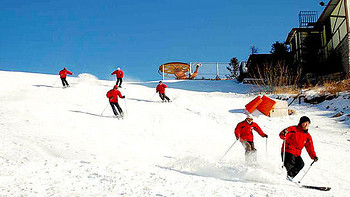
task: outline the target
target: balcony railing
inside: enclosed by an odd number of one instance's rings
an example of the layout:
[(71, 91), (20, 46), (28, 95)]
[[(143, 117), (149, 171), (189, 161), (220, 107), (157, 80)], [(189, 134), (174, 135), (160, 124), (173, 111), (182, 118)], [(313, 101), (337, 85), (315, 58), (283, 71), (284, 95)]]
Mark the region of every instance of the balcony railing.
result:
[(299, 14), (299, 27), (313, 27), (317, 21), (318, 20), (318, 16), (317, 11), (300, 11)]

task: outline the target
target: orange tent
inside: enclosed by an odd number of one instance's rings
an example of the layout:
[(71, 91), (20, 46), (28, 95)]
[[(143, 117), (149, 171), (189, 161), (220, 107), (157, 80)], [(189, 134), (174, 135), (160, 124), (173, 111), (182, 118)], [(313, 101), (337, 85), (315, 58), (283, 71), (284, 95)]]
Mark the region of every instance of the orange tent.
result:
[(260, 96), (258, 96), (246, 105), (245, 106), (246, 110), (250, 113), (252, 113), (259, 105), (263, 100), (262, 100)]
[(258, 110), (262, 113), (267, 116), (269, 116), (271, 111), (274, 107), (276, 105), (276, 101), (273, 100), (269, 98), (264, 95), (263, 94), (262, 101), (257, 107)]

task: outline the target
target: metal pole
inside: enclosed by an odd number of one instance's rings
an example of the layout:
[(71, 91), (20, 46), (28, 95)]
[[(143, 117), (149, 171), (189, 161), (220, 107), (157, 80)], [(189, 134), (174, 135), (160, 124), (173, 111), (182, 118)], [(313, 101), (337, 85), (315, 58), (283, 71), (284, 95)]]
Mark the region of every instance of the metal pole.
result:
[(127, 93), (126, 94), (126, 90), (125, 88), (124, 95), (124, 99), (123, 97), (125, 109), (125, 116), (129, 115), (128, 114), (127, 107), (127, 103), (126, 105), (127, 100), (125, 96)]
[(300, 183), (302, 179), (303, 179), (310, 169), (314, 163), (316, 161), (313, 161), (310, 165), (309, 167), (303, 176), (298, 182), (299, 183)]
[(229, 151), (234, 145), (238, 140), (238, 138), (229, 148), (225, 153), (221, 159), (223, 159)]
[(164, 72), (165, 74), (164, 67), (164, 63), (162, 66), (163, 72), (163, 76), (162, 74), (163, 80), (164, 82), (164, 74), (165, 76)]
[(125, 114), (127, 117), (128, 114), (126, 100), (126, 98), (124, 98), (125, 110)]
[(102, 116), (107, 107), (109, 103), (105, 106), (105, 107), (103, 111), (101, 112), (101, 116)]
[(268, 154), (267, 147), (267, 146), (268, 140), (267, 142), (268, 139), (266, 137), (266, 156)]
[(157, 92), (154, 94), (153, 95), (150, 99), (151, 102), (153, 98), (157, 93)]
[(286, 139), (288, 132), (286, 134), (286, 130), (284, 130), (285, 134), (285, 136), (283, 146), (283, 155), (282, 168), (283, 170), (285, 158), (286, 141)]
[(219, 79), (219, 73), (218, 62), (216, 62), (216, 76), (217, 74), (216, 79)]
[(189, 73), (192, 74), (192, 62), (190, 62), (190, 64)]
[(55, 86), (57, 82), (60, 78), (58, 78), (53, 85), (54, 86)]
[(284, 141), (283, 145), (284, 143), (283, 148), (283, 153), (282, 166), (282, 170), (284, 166), (285, 157), (285, 153), (286, 141), (286, 135), (285, 137)]

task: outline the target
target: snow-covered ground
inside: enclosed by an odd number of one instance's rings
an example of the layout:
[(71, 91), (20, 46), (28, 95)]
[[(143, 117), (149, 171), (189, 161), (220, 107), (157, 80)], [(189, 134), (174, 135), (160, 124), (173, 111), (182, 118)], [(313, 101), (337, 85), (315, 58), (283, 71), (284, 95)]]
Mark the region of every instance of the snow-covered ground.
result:
[[(350, 190), (350, 131), (349, 116), (333, 118), (335, 108), (344, 108), (346, 114), (350, 101), (344, 96), (316, 105), (310, 105), (294, 103), (290, 107), (298, 112), (295, 116), (270, 118), (254, 111), (255, 120), (269, 137), (268, 139), (255, 135), (255, 143), (258, 150), (259, 166), (247, 166), (244, 161), (244, 151), (242, 145), (237, 142), (223, 159), (223, 155), (235, 140), (233, 130), (238, 122), (244, 120), (244, 106), (257, 95), (250, 94), (252, 86), (239, 84), (232, 81), (167, 81), (167, 95), (174, 101), (170, 103), (161, 103), (159, 97), (155, 93), (156, 82), (125, 83), (121, 92), (127, 99), (119, 101), (127, 116), (124, 120), (114, 119), (105, 93), (114, 86), (115, 82), (98, 80), (94, 76), (87, 74), (66, 78), (72, 87), (63, 89), (58, 76), (38, 74), (0, 71), (0, 196), (199, 196), (349, 196)], [(281, 167), (280, 152), (282, 141), (278, 136), (279, 132), (288, 126), (297, 124), (303, 114), (311, 118), (310, 132), (313, 138), (316, 152), (319, 158), (302, 181), (303, 184), (333, 187), (327, 192), (300, 188), (285, 180), (286, 172)], [(312, 162), (304, 149), (302, 156), (306, 166), (295, 179), (299, 180)]]

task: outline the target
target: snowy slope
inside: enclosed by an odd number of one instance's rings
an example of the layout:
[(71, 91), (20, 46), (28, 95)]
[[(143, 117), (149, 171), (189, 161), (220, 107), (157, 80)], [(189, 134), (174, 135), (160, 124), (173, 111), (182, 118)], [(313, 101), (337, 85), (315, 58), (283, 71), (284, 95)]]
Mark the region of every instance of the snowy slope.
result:
[[(112, 118), (112, 112), (105, 96), (106, 92), (113, 87), (115, 82), (98, 80), (94, 76), (87, 74), (67, 78), (72, 87), (63, 90), (57, 76), (49, 75), (0, 71), (0, 174), (0, 196), (347, 196), (350, 192), (349, 163), (350, 159), (349, 124), (328, 117), (331, 112), (317, 106), (292, 104), (299, 114), (293, 116), (277, 118), (269, 118), (254, 111), (255, 120), (269, 136), (268, 141), (255, 134), (255, 143), (258, 150), (259, 166), (254, 167), (245, 165), (243, 148), (240, 143), (235, 144), (229, 153), (222, 159), (224, 153), (234, 143), (233, 128), (246, 117), (243, 113), (244, 105), (254, 98), (251, 86), (238, 84), (233, 81), (166, 81), (168, 96), (173, 99), (173, 103), (161, 103), (158, 95), (154, 95), (156, 82), (125, 83), (121, 92), (128, 99), (120, 101), (121, 106), (128, 115), (123, 121)], [(277, 134), (286, 127), (297, 123), (301, 115), (309, 116), (312, 122), (310, 130), (319, 160), (311, 169), (303, 180), (303, 184), (331, 186), (333, 190), (326, 192), (299, 188), (285, 180), (285, 172), (281, 167), (280, 149), (282, 143)], [(312, 161), (304, 150), (302, 156), (306, 165), (295, 180), (299, 180)], [(340, 105), (348, 105), (349, 100), (343, 100)]]

